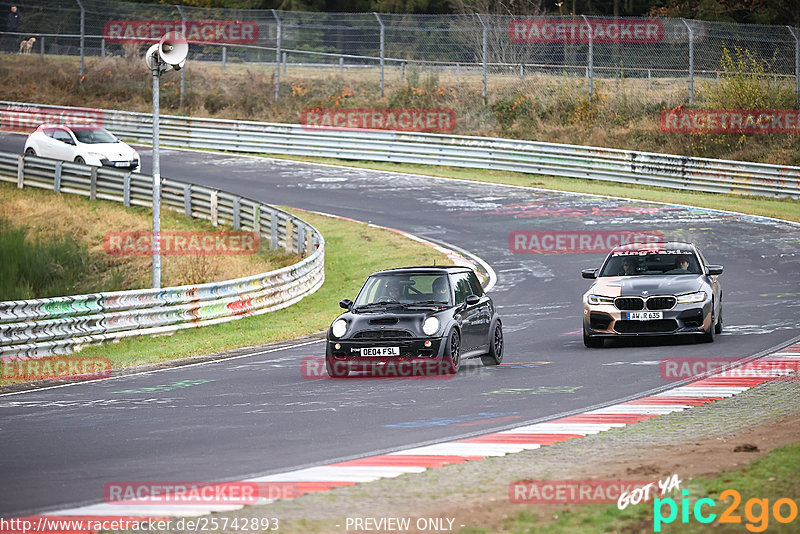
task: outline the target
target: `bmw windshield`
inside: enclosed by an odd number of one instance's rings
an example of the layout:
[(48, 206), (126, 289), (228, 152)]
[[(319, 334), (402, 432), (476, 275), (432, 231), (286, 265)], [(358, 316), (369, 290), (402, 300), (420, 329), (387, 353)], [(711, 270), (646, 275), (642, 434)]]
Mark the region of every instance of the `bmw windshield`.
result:
[(401, 304), (405, 305), (420, 304), (440, 304), (445, 305), (451, 303), (451, 292), (447, 274), (407, 274), (384, 274), (370, 276), (359, 293), (354, 304), (357, 308), (380, 304)]
[(702, 273), (699, 261), (694, 252), (687, 250), (662, 250), (657, 252), (645, 251), (626, 251), (612, 253), (601, 270), (599, 277), (626, 276), (696, 275)]

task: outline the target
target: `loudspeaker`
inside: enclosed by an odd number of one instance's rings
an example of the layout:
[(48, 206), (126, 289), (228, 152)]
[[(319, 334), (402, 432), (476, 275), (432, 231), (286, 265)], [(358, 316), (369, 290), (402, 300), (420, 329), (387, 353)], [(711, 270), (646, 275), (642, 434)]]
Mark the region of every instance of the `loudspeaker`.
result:
[(148, 50), (146, 54), (145, 59), (148, 68), (152, 70), (158, 64), (163, 64), (167, 67), (163, 70), (169, 70), (173, 68), (178, 71), (184, 66), (186, 58), (188, 54), (188, 44), (184, 36), (177, 32), (169, 32), (160, 39), (159, 43), (152, 45)]

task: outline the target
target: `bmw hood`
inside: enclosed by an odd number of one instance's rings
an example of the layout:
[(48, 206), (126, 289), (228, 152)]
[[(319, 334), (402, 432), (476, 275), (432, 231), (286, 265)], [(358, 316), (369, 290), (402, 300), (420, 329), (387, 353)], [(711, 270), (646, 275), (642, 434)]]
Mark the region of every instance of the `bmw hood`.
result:
[(664, 295), (677, 295), (695, 292), (703, 289), (703, 275), (667, 275), (664, 276), (604, 277), (596, 281), (589, 291), (596, 294), (612, 297), (623, 296)]

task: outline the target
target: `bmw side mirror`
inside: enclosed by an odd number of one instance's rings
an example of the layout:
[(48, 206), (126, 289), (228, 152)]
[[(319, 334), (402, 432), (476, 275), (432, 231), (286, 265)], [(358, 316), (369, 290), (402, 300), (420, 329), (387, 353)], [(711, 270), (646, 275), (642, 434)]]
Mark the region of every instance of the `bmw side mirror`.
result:
[(344, 309), (349, 310), (351, 309), (353, 302), (349, 299), (344, 299), (339, 302), (339, 306)]
[(719, 265), (707, 265), (707, 267), (708, 275), (713, 276), (721, 275), (723, 272), (723, 266)]
[(477, 297), (479, 296), (473, 294), (466, 297), (465, 301), (467, 305), (471, 305), (470, 306), (478, 304), (480, 301), (480, 297)]
[(581, 271), (582, 277), (588, 279), (594, 279), (597, 277), (597, 273), (598, 269), (594, 268), (595, 269), (585, 269)]

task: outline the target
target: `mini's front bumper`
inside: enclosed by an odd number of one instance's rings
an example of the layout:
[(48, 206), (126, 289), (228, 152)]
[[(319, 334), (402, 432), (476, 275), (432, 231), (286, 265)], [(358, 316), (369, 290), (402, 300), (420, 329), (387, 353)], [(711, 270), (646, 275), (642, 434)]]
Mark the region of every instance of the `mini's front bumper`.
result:
[[(339, 361), (346, 362), (351, 370), (357, 370), (362, 369), (367, 370), (379, 364), (422, 361), (427, 362), (443, 361), (446, 345), (441, 338), (431, 338), (412, 338), (372, 340), (366, 339), (350, 339), (336, 340), (328, 339), (326, 345), (326, 356), (331, 362)], [(397, 347), (400, 355), (392, 356), (362, 356), (362, 348), (372, 348), (375, 347)], [(425, 346), (428, 341), (430, 346)]]
[(712, 315), (712, 303), (710, 299), (702, 303), (678, 304), (670, 310), (655, 310), (662, 312), (662, 318), (653, 320), (628, 320), (625, 315), (629, 312), (619, 310), (612, 304), (604, 304), (594, 305), (584, 302), (583, 311), (583, 321), (584, 331), (592, 337), (642, 336), (677, 335), (695, 335), (704, 333), (711, 327)]

